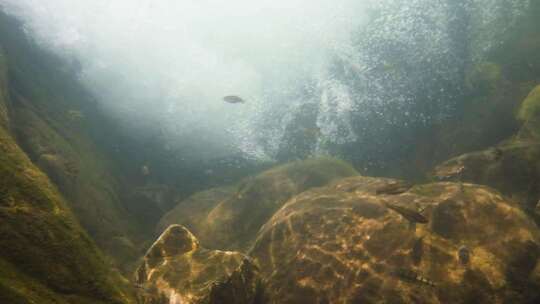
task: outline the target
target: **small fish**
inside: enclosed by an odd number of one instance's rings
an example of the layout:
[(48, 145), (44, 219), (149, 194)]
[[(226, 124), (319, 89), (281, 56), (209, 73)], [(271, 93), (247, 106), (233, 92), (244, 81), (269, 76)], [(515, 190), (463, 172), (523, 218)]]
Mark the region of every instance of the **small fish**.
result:
[(83, 119), (84, 119), (84, 114), (81, 112), (83, 111), (75, 110), (68, 110), (67, 112), (67, 116), (68, 116), (70, 120), (75, 121), (79, 121)]
[(470, 260), (470, 251), (468, 247), (464, 245), (460, 246), (462, 247), (459, 247), (457, 255), (459, 260), (462, 265), (468, 265), (468, 264)]
[(497, 161), (501, 159), (503, 155), (503, 151), (500, 148), (496, 147), (492, 149), (493, 157), (494, 160)]
[(428, 206), (429, 205), (421, 206), (418, 204), (416, 204), (417, 209), (418, 213), (423, 213), (424, 211)]
[(245, 103), (245, 100), (238, 96), (234, 95), (227, 95), (229, 96), (224, 96), (223, 99), (224, 101), (232, 104), (241, 103)]
[(458, 189), (461, 194), (465, 194), (465, 189), (463, 184), (460, 180), (458, 183)]
[(403, 268), (399, 268), (391, 273), (400, 279), (404, 281), (407, 281), (413, 283), (419, 283), (433, 287), (437, 285), (432, 281), (426, 278), (414, 271), (409, 269)]
[(395, 183), (391, 183), (387, 184), (376, 190), (376, 194), (383, 194), (394, 195), (403, 193), (409, 190), (413, 185), (409, 183), (405, 182), (393, 182)]
[(150, 175), (150, 170), (148, 166), (149, 165), (143, 165), (141, 168), (141, 173), (143, 176), (147, 176)]
[(428, 223), (428, 219), (419, 212), (415, 210), (408, 208), (396, 205), (388, 202), (384, 202), (384, 205), (388, 208), (398, 213), (406, 219), (412, 224), (421, 223), (419, 224), (424, 224)]
[(438, 171), (436, 174), (436, 178), (440, 181), (445, 181), (454, 180), (456, 179), (461, 180), (463, 172), (464, 172), (465, 168), (465, 166), (461, 165), (459, 166), (453, 166), (446, 168), (438, 169)]
[(134, 283), (133, 286), (137, 289), (143, 290), (144, 291), (148, 291), (148, 288), (143, 285), (144, 284)]
[(411, 253), (411, 257), (413, 261), (414, 264), (417, 265), (420, 263), (423, 255), (423, 239), (424, 237), (422, 236), (414, 241)]

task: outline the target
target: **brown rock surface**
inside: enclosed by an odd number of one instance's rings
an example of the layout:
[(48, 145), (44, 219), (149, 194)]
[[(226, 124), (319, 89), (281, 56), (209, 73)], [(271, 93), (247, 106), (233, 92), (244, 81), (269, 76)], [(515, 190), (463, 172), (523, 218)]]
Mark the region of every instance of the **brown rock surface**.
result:
[[(540, 224), (540, 216), (535, 210), (540, 198), (540, 169), (538, 165), (540, 158), (540, 143), (538, 134), (540, 118), (540, 86), (534, 86), (518, 108), (516, 117), (522, 124), (519, 132), (515, 135), (502, 143), (487, 149), (480, 151), (466, 153), (444, 162), (436, 167), (431, 174), (437, 180), (468, 182), (486, 185), (493, 187), (521, 203), (522, 208)], [(524, 88), (530, 87), (527, 84)]]
[(173, 224), (182, 224), (196, 235), (200, 235), (199, 231), (198, 231), (200, 223), (205, 220), (208, 214), (217, 204), (235, 194), (235, 187), (219, 187), (196, 193), (188, 198), (177, 203), (176, 207), (164, 215), (159, 222), (156, 231), (161, 234), (168, 227)]
[(205, 299), (204, 303), (213, 304), (224, 304), (228, 303), (241, 304), (263, 304), (267, 303), (266, 293), (260, 275), (259, 269), (249, 259), (244, 259), (241, 265), (225, 280), (213, 285), (208, 297)]
[(242, 181), (234, 191), (228, 190), (211, 190), (200, 193), (181, 203), (161, 220), (158, 226), (158, 230), (173, 224), (182, 224), (195, 232), (203, 245), (208, 248), (215, 248), (233, 250), (242, 250), (247, 248), (254, 239), (258, 230), (289, 198), (308, 189), (325, 185), (335, 180), (345, 177), (353, 176), (358, 174), (350, 165), (340, 160), (329, 158), (315, 158), (307, 160), (289, 163), (266, 171), (258, 175)]
[(540, 143), (529, 141), (510, 141), (497, 146), (481, 151), (468, 153), (451, 159), (436, 167), (432, 175), (438, 180), (469, 182), (486, 185), (493, 187), (521, 203), (523, 208), (527, 210), (531, 210), (535, 207), (540, 196), (540, 167), (537, 165), (540, 158)]
[[(141, 302), (148, 304), (157, 304), (166, 303), (177, 304), (208, 303), (212, 290), (216, 286), (230, 281), (230, 276), (234, 274), (246, 258), (243, 254), (237, 252), (213, 250), (209, 250), (200, 246), (199, 242), (191, 232), (181, 225), (171, 225), (152, 246), (145, 256), (142, 264), (138, 269), (136, 275), (136, 282), (140, 290)], [(228, 284), (220, 290), (234, 290), (237, 285), (233, 284)], [(240, 288), (246, 288), (243, 284)]]
[[(379, 189), (399, 189), (399, 181), (381, 178), (351, 177), (336, 182), (326, 187), (309, 190), (292, 198), (263, 226), (250, 253), (260, 267), (269, 297), (270, 303), (508, 303), (533, 303), (540, 296), (537, 263), (540, 253), (538, 228), (520, 210), (497, 192), (484, 186), (456, 183), (434, 183), (387, 193)], [(399, 206), (414, 213), (419, 209), (425, 209), (421, 214), (430, 221), (425, 225), (417, 223), (414, 230), (401, 213), (389, 208), (387, 204)]]

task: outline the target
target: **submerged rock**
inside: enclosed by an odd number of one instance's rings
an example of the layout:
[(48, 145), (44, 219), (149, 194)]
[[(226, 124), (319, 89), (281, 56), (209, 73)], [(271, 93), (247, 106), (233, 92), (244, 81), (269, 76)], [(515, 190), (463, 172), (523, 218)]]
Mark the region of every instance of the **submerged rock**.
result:
[(521, 207), (540, 224), (540, 214), (535, 209), (540, 198), (540, 168), (536, 165), (540, 159), (540, 86), (535, 86), (520, 105), (516, 115), (517, 120), (521, 122), (522, 126), (517, 135), (495, 146), (479, 151), (466, 153), (448, 160), (437, 166), (431, 174), (434, 180), (445, 181), (470, 182), (487, 185), (497, 189), (521, 203)]
[(535, 87), (523, 101), (518, 111), (517, 116), (518, 120), (522, 121), (523, 125), (520, 134), (521, 137), (525, 137), (532, 138), (536, 140), (540, 139), (540, 132), (539, 134), (540, 126), (540, 85)]
[(268, 170), (254, 177), (244, 179), (231, 194), (228, 189), (224, 190), (216, 189), (197, 194), (180, 204), (163, 218), (158, 226), (158, 231), (171, 224), (180, 224), (188, 226), (190, 230), (195, 231), (201, 242), (206, 248), (245, 249), (250, 245), (261, 226), (291, 197), (308, 189), (325, 185), (333, 181), (344, 177), (353, 176), (358, 174), (351, 166), (340, 160), (329, 158), (315, 158), (309, 160), (294, 162)]
[[(0, 11), (0, 303), (13, 304), (31, 303), (48, 304), (89, 303), (133, 303), (134, 298), (127, 282), (108, 263), (73, 213), (73, 208), (54, 184), (56, 176), (51, 174), (47, 177), (45, 167), (60, 171), (74, 179), (78, 174), (78, 166), (71, 157), (65, 157), (56, 151), (60, 145), (57, 137), (42, 125), (35, 124), (36, 132), (26, 138), (18, 131), (27, 130), (35, 123), (37, 119), (20, 119), (21, 108), (26, 107), (42, 111), (42, 121), (52, 122), (53, 118), (52, 112), (56, 101), (64, 99), (60, 91), (51, 88), (46, 80), (57, 79), (57, 74), (46, 69), (48, 57), (32, 45), (17, 21)], [(50, 92), (55, 98), (42, 98), (45, 92)], [(35, 153), (26, 148), (30, 145), (36, 148)], [(57, 130), (62, 129), (59, 125), (52, 123)], [(42, 101), (43, 107), (34, 105)], [(95, 199), (94, 206), (100, 202)], [(45, 147), (44, 142), (50, 143)]]
[[(229, 297), (231, 293), (239, 299), (254, 297), (257, 277), (257, 270), (243, 254), (237, 252), (213, 250), (202, 248), (195, 236), (187, 229), (180, 225), (171, 225), (158, 239), (147, 252), (140, 267), (136, 270), (136, 283), (139, 288), (142, 302), (148, 304), (168, 303), (183, 304), (206, 303), (219, 303), (215, 301), (223, 297)], [(239, 301), (230, 303), (252, 303), (254, 302)], [(213, 302), (208, 299), (214, 299)]]
[(82, 229), (68, 207), (65, 200), (44, 173), (34, 165), (17, 144), (10, 133), (0, 125), (0, 303), (129, 303), (131, 295), (118, 274), (110, 270), (102, 255), (86, 233)]
[(233, 187), (219, 187), (199, 192), (177, 203), (177, 205), (170, 211), (163, 216), (157, 226), (156, 231), (159, 235), (172, 224), (181, 224), (197, 235), (201, 235), (198, 230), (200, 222), (204, 221), (209, 212), (218, 204), (236, 193), (236, 189)]
[(4, 50), (0, 44), (0, 126), (5, 128), (9, 126), (8, 105), (9, 94), (8, 91), (8, 68), (7, 59)]
[[(536, 165), (540, 156), (540, 143), (529, 141), (510, 141), (501, 145), (481, 151), (469, 153), (453, 158), (443, 163), (435, 168), (432, 175), (437, 180), (444, 180), (466, 182), (488, 185), (521, 202), (523, 208), (527, 210), (533, 210), (540, 196), (540, 170)], [(459, 171), (459, 174), (449, 174), (449, 172), (456, 172)]]
[(229, 303), (240, 304), (263, 304), (268, 302), (265, 294), (265, 290), (261, 279), (259, 270), (249, 259), (244, 259), (241, 265), (224, 281), (213, 285), (207, 298), (202, 302), (210, 304), (225, 304)]
[[(328, 186), (309, 190), (293, 197), (261, 228), (254, 245), (249, 253), (260, 266), (270, 303), (461, 303), (471, 300), (486, 303), (517, 302), (522, 303), (540, 296), (535, 266), (540, 255), (538, 248), (540, 231), (521, 211), (497, 192), (484, 186), (446, 182), (415, 186), (400, 194), (376, 194), (396, 180), (362, 177), (351, 177), (336, 182)], [(406, 219), (386, 207), (387, 202), (420, 209), (429, 222), (411, 230)], [(458, 251), (463, 244), (467, 244), (471, 254), (466, 268), (460, 260)], [(421, 251), (418, 243), (421, 238)]]

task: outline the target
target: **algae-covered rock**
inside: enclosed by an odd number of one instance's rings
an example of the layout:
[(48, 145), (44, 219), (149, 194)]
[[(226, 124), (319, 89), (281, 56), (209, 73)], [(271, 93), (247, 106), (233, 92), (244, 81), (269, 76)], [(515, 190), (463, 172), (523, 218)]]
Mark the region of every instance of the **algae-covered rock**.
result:
[(244, 259), (241, 265), (227, 278), (225, 280), (213, 285), (209, 294), (203, 303), (212, 304), (222, 304), (226, 303), (243, 304), (265, 304), (268, 300), (266, 297), (264, 285), (260, 276), (260, 272), (257, 266), (252, 263), (249, 259)]
[[(49, 178), (58, 178), (53, 173), (49, 177), (36, 164), (56, 172), (65, 171), (73, 179), (78, 173), (74, 159), (57, 152), (65, 147), (60, 145), (66, 141), (53, 141), (66, 134), (52, 130), (59, 125), (52, 123), (51, 114), (59, 97), (39, 100), (47, 105), (40, 108), (41, 120), (48, 128), (35, 131), (37, 135), (24, 139), (36, 145), (39, 154), (27, 153), (16, 139), (20, 128), (42, 127), (29, 120), (20, 121), (18, 114), (22, 105), (20, 101), (27, 101), (22, 96), (46, 91), (44, 79), (55, 79), (50, 71), (37, 73), (30, 67), (47, 66), (40, 58), (31, 59), (32, 63), (20, 64), (24, 59), (41, 54), (32, 48), (16, 21), (0, 12), (0, 98), (0, 303), (41, 303), (45, 304), (84, 303), (133, 303), (134, 299), (126, 280), (114, 271), (93, 242), (80, 225), (66, 201)], [(43, 79), (38, 79), (42, 74), (47, 74)], [(34, 86), (27, 85), (33, 81)]]
[(45, 175), (36, 167), (31, 162), (4, 129), (0, 126), (0, 243), (2, 248), (0, 252), (0, 290), (9, 291), (0, 293), (0, 302), (5, 303), (121, 303), (129, 301), (129, 294), (122, 291), (123, 285), (109, 267), (94, 244), (78, 224), (58, 192)]
[(159, 222), (156, 230), (159, 234), (172, 224), (181, 224), (185, 226), (196, 234), (198, 234), (198, 230), (199, 224), (205, 220), (209, 212), (219, 203), (235, 194), (236, 188), (234, 187), (219, 187), (196, 193), (188, 198), (178, 202), (174, 208), (163, 216)]
[[(208, 248), (233, 249), (244, 249), (250, 243), (261, 226), (281, 207), (284, 202), (294, 195), (313, 187), (322, 186), (334, 180), (359, 174), (351, 166), (339, 160), (330, 158), (315, 158), (302, 161), (293, 162), (266, 171), (256, 176), (243, 180), (238, 186), (235, 193), (229, 194), (228, 189), (223, 192), (217, 190), (196, 195), (184, 203), (181, 203), (160, 222), (161, 227), (170, 224), (184, 224), (196, 233), (204, 246)], [(190, 211), (195, 215), (190, 219)]]
[[(163, 216), (166, 210), (170, 210), (170, 206), (171, 206), (175, 196), (175, 189), (170, 186), (148, 182), (145, 185), (137, 187), (133, 187), (128, 195), (124, 199), (130, 203), (125, 205), (127, 210), (138, 218), (138, 223), (143, 231), (150, 233), (154, 230), (156, 225)], [(163, 230), (157, 232), (158, 236)]]
[(540, 168), (537, 163), (540, 158), (540, 101), (540, 86), (536, 86), (528, 95), (521, 104), (515, 117), (522, 122), (521, 128), (516, 136), (490, 148), (478, 151), (466, 153), (448, 160), (437, 166), (431, 174), (436, 180), (445, 180), (469, 182), (487, 185), (497, 189), (521, 203), (522, 207), (540, 223), (540, 217), (533, 212), (540, 198)]
[(8, 114), (8, 69), (7, 60), (1, 45), (0, 46), (0, 126), (7, 127), (9, 123)]
[[(409, 189), (402, 187), (400, 191), (386, 191), (403, 183), (391, 179), (360, 177), (351, 177), (336, 182), (328, 186), (309, 190), (293, 197), (262, 227), (252, 248), (249, 253), (260, 266), (270, 303), (468, 303), (472, 301), (480, 303), (526, 303), (540, 296), (538, 282), (534, 280), (533, 270), (540, 255), (538, 228), (522, 212), (496, 191), (480, 185), (453, 183), (437, 183), (415, 186)], [(418, 219), (417, 225), (412, 225), (408, 219)], [(421, 218), (427, 219), (428, 223), (422, 224)]]
[(111, 157), (105, 150), (105, 136), (114, 140), (111, 132), (105, 130), (110, 123), (96, 107), (95, 99), (87, 92), (74, 75), (66, 72), (61, 68), (66, 65), (60, 58), (40, 48), (33, 40), (28, 38), (21, 26), (15, 19), (0, 11), (0, 125), (10, 131), (19, 146), (35, 165), (45, 172), (59, 190), (83, 227), (103, 250), (115, 257), (118, 264), (129, 263), (128, 256), (134, 256), (135, 251), (126, 256), (118, 256), (114, 246), (111, 242), (111, 237), (126, 237), (134, 241), (144, 238), (137, 228), (138, 224), (123, 203), (124, 188), (122, 177)]
[(110, 242), (111, 237), (132, 237), (131, 233), (134, 229), (133, 220), (128, 210), (122, 205), (120, 193), (120, 185), (119, 181), (112, 171), (113, 165), (90, 139), (83, 133), (69, 127), (60, 125), (47, 119), (45, 114), (24, 97), (15, 95), (11, 113), (12, 129), (20, 146), (35, 164), (46, 173), (68, 201), (73, 211), (83, 226), (100, 246), (108, 253), (117, 258), (120, 263), (131, 262), (126, 257), (135, 255), (119, 256)]
[(519, 201), (526, 210), (531, 210), (535, 207), (540, 196), (540, 167), (538, 167), (538, 161), (540, 158), (540, 143), (529, 141), (510, 141), (482, 151), (467, 153), (451, 159), (441, 164), (435, 168), (432, 174), (435, 179), (440, 180), (469, 182), (486, 185), (490, 186)]
[(518, 119), (523, 120), (521, 121), (526, 121), (539, 115), (540, 115), (540, 84), (533, 89), (522, 103), (517, 115)]
[(520, 132), (520, 136), (527, 138), (540, 139), (540, 85), (535, 87), (523, 101), (518, 111), (517, 116), (518, 119), (524, 123)]
[(228, 251), (210, 250), (203, 248), (193, 234), (182, 225), (172, 225), (164, 232), (148, 251), (144, 258), (142, 265), (136, 270), (136, 282), (139, 286), (143, 303), (151, 304), (156, 303), (176, 303), (189, 304), (200, 303), (204, 300), (208, 301), (212, 288), (217, 284), (224, 284), (246, 258), (242, 253)]

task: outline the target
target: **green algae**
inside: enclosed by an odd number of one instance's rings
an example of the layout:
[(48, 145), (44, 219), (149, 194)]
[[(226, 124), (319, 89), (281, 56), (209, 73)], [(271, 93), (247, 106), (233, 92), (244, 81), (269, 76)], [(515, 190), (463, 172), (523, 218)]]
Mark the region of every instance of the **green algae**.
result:
[(45, 285), (37, 281), (33, 278), (18, 271), (16, 267), (0, 258), (0, 303), (20, 304), (33, 303), (47, 304), (70, 303), (94, 303), (97, 301), (74, 296), (69, 297), (52, 291)]
[[(255, 176), (247, 178), (236, 185), (236, 190), (207, 192), (207, 195), (195, 195), (187, 200), (185, 204), (181, 203), (169, 213), (159, 222), (158, 231), (163, 229), (172, 224), (179, 224), (186, 225), (199, 239), (202, 245), (208, 248), (231, 249), (246, 249), (249, 245), (258, 229), (289, 199), (293, 196), (311, 188), (323, 186), (333, 181), (341, 178), (359, 175), (357, 171), (349, 164), (341, 160), (328, 157), (321, 157), (287, 163), (265, 171)], [(197, 210), (193, 208), (194, 202), (200, 202), (208, 207)], [(189, 218), (192, 211), (196, 214), (195, 220)]]
[(46, 174), (35, 165), (42, 155), (63, 156), (75, 160), (75, 150), (70, 142), (74, 137), (62, 122), (66, 119), (57, 120), (56, 111), (65, 106), (66, 98), (58, 97), (62, 87), (50, 87), (57, 81), (56, 85), (66, 80), (55, 76), (54, 68), (48, 75), (46, 61), (31, 61), (31, 57), (43, 59), (43, 54), (25, 40), (23, 35), (17, 36), (13, 21), (0, 13), (0, 44), (5, 47), (0, 49), (0, 133), (0, 243), (2, 247), (0, 254), (0, 303), (131, 303), (133, 298), (125, 281), (115, 272), (109, 269), (110, 265), (87, 234), (81, 227), (64, 198)]
[(531, 139), (538, 140), (540, 137), (540, 84), (534, 88), (522, 102), (516, 115), (516, 118), (523, 123), (522, 127), (519, 133), (519, 137), (523, 139)]
[(68, 70), (65, 63), (57, 57), (41, 49), (22, 32), (19, 24), (12, 18), (0, 13), (0, 67), (0, 125), (7, 125), (8, 117), (3, 118), (2, 113), (9, 113), (9, 129), (17, 143), (35, 165), (45, 172), (65, 198), (67, 203), (83, 227), (106, 253), (114, 257), (117, 264), (126, 269), (135, 259), (137, 249), (117, 250), (115, 239), (124, 238), (138, 242), (146, 238), (145, 234), (141, 232), (140, 225), (123, 204), (124, 189), (118, 167), (105, 149), (101, 139), (108, 124), (98, 110), (95, 101)]
[(8, 73), (7, 60), (2, 47), (0, 44), (0, 125), (7, 127), (8, 125), (8, 110), (7, 106), (8, 102), (7, 103), (8, 97), (8, 82), (7, 75)]
[(2, 199), (0, 205), (0, 242), (4, 248), (0, 254), (0, 258), (16, 267), (18, 271), (40, 283), (55, 293), (79, 295), (104, 302), (121, 303), (120, 291), (111, 282), (111, 272), (95, 245), (79, 226), (60, 195), (45, 175), (36, 168), (4, 130), (0, 127), (0, 183), (2, 187)]
[(537, 119), (540, 114), (540, 85), (535, 87), (523, 101), (521, 105), (517, 114), (517, 118), (522, 121), (526, 122), (532, 119)]
[(344, 161), (336, 158), (326, 157), (318, 157), (316, 158), (312, 158), (302, 161), (298, 161), (275, 168), (276, 171), (283, 170), (288, 175), (295, 180), (302, 181), (302, 187), (306, 189), (317, 186), (321, 186), (337, 178), (359, 175), (359, 173), (351, 165)]

